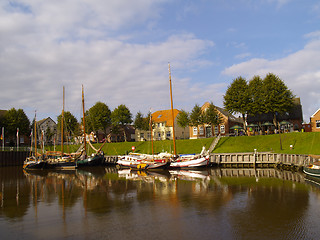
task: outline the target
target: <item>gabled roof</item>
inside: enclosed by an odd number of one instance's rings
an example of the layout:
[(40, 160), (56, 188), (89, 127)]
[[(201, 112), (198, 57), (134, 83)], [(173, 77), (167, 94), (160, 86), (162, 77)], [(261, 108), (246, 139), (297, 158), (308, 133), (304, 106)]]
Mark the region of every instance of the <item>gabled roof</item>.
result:
[(320, 111), (320, 107), (311, 117), (311, 118), (315, 117), (315, 115)]
[(47, 121), (51, 121), (50, 120), (55, 124), (56, 124), (55, 121), (54, 121), (49, 117), (44, 119), (43, 119), (39, 121), (37, 121), (37, 124), (40, 125), (45, 122)]
[[(171, 109), (169, 110), (163, 110), (157, 111), (153, 113), (152, 114), (152, 121), (156, 123), (166, 122), (166, 126), (173, 126), (172, 121), (172, 116)], [(176, 109), (173, 109), (174, 113), (174, 119), (176, 118), (180, 111)]]
[[(231, 120), (239, 122), (239, 121), (242, 122), (242, 120), (234, 116), (230, 113), (224, 109), (216, 106), (214, 104), (214, 106), (218, 112), (219, 112), (223, 115)], [(208, 108), (210, 104), (209, 102), (205, 102), (201, 108), (203, 111)]]

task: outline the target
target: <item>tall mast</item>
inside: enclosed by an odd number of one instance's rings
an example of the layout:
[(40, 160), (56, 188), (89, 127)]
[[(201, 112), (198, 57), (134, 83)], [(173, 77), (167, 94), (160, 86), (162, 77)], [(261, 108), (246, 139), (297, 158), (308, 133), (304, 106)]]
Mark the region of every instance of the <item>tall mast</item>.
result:
[(37, 160), (37, 139), (36, 124), (36, 112), (35, 110), (35, 114), (34, 129), (34, 133), (35, 147), (35, 160)]
[(64, 134), (64, 109), (65, 101), (64, 103), (65, 97), (65, 88), (63, 85), (63, 105), (61, 119), (61, 157), (63, 157), (64, 153), (64, 136), (63, 138)]
[(85, 113), (84, 98), (84, 93), (83, 84), (82, 86), (82, 100), (83, 116), (83, 125), (84, 139), (84, 143), (85, 155), (86, 153), (86, 138), (85, 123)]
[(154, 150), (153, 135), (152, 120), (152, 115), (150, 110), (150, 121), (149, 119), (150, 129), (151, 138), (152, 146), (152, 156), (154, 159)]
[(170, 89), (171, 105), (172, 121), (173, 127), (172, 125), (173, 129), (173, 139), (174, 151), (174, 155), (176, 155), (176, 150), (175, 135), (174, 120), (174, 115), (173, 104), (172, 89), (171, 76), (170, 63), (168, 63), (169, 73), (169, 77)]

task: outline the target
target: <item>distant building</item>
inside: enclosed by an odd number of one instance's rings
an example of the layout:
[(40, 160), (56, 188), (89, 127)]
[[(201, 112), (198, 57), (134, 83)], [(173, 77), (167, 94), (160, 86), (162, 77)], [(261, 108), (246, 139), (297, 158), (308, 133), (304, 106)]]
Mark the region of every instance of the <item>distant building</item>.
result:
[[(173, 125), (174, 123), (175, 133), (175, 138), (178, 139), (185, 139), (189, 138), (189, 127), (183, 128), (177, 125), (177, 116), (180, 112), (179, 110), (175, 109), (173, 110), (174, 114), (174, 121), (173, 123), (172, 116), (172, 111), (171, 109), (169, 110), (162, 110), (152, 113), (152, 122), (154, 127), (152, 132), (153, 140), (167, 140), (165, 139), (173, 140)], [(135, 133), (135, 137), (136, 141), (146, 141), (151, 140), (151, 130), (147, 131), (136, 129)]]
[[(218, 125), (213, 126), (206, 124), (198, 126), (190, 126), (190, 139), (202, 138), (206, 138), (216, 136), (220, 134), (220, 135), (225, 136), (232, 135), (234, 134), (234, 130), (230, 128), (236, 125), (243, 126), (243, 122), (242, 119), (236, 117), (231, 114), (227, 111), (222, 108), (215, 106), (217, 112), (221, 119), (221, 123)], [(206, 101), (201, 108), (203, 112), (209, 107), (210, 103)]]
[(43, 133), (43, 139), (44, 143), (48, 144), (49, 143), (53, 143), (55, 137), (57, 133), (57, 124), (49, 117), (36, 122), (38, 127), (37, 127), (40, 131), (40, 133), (36, 135), (41, 136), (42, 136)]
[(311, 131), (314, 132), (320, 132), (320, 108), (310, 117)]
[[(294, 104), (291, 110), (287, 112), (276, 114), (276, 117), (282, 131), (286, 132), (295, 131), (301, 131), (302, 128), (303, 130), (303, 124), (302, 126), (303, 121), (302, 106), (300, 100), (300, 98), (295, 98), (294, 100)], [(248, 115), (247, 120), (248, 125), (253, 124), (259, 125), (255, 128), (257, 132), (260, 127), (264, 128), (262, 130), (264, 133), (268, 128), (272, 133), (275, 128), (276, 128), (273, 124), (273, 113), (262, 113), (264, 114)], [(272, 124), (272, 126), (266, 125), (268, 124)]]

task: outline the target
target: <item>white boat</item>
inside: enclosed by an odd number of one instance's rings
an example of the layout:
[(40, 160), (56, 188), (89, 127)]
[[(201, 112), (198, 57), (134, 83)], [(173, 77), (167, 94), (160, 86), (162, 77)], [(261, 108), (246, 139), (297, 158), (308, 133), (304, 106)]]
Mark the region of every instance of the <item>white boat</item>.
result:
[(133, 169), (145, 169), (143, 170), (152, 169), (165, 169), (169, 167), (170, 165), (170, 159), (164, 158), (159, 158), (149, 159), (144, 156), (146, 155), (134, 155), (130, 154), (128, 155), (122, 155), (118, 156), (118, 159), (117, 164), (121, 167), (127, 167)]

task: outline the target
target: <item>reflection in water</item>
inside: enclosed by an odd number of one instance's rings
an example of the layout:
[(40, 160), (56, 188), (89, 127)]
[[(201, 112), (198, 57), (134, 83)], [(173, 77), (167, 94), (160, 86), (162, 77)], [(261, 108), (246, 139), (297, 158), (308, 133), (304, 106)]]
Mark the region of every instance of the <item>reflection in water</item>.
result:
[(43, 171), (36, 170), (25, 172), (20, 168), (0, 168), (1, 203), (0, 214), (0, 233), (5, 238), (14, 238), (20, 236), (37, 239), (47, 238), (52, 239), (70, 238), (85, 239), (90, 238), (123, 239), (140, 239), (149, 235), (159, 239), (216, 239), (310, 239), (320, 237), (320, 231), (316, 226), (319, 221), (320, 187), (308, 183), (303, 174), (269, 169), (227, 169), (211, 168), (199, 170), (172, 170), (148, 172), (112, 168), (97, 167), (86, 169), (66, 171)]

